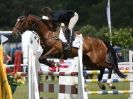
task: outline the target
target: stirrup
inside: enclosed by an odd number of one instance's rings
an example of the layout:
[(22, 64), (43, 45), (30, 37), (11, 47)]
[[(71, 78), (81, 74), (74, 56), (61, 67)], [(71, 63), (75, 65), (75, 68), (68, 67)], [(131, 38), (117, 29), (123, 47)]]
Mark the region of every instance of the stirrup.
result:
[(64, 46), (64, 50), (71, 50), (71, 45), (69, 43), (65, 43)]

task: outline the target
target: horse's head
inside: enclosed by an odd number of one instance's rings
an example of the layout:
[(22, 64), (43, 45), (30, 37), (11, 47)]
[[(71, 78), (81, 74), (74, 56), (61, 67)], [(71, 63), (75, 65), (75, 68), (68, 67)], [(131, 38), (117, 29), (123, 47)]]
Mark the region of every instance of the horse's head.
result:
[(12, 30), (13, 35), (18, 36), (29, 28), (29, 25), (27, 19), (28, 21), (28, 17), (26, 16), (22, 16), (18, 18), (14, 27), (13, 28), (13, 32)]
[(40, 20), (41, 20), (39, 17), (35, 16), (28, 14), (30, 15), (26, 15), (18, 17), (18, 18), (14, 27), (13, 28), (13, 32), (12, 30), (13, 35), (18, 36), (20, 35), (27, 30), (34, 30), (31, 28), (34, 28), (35, 24)]

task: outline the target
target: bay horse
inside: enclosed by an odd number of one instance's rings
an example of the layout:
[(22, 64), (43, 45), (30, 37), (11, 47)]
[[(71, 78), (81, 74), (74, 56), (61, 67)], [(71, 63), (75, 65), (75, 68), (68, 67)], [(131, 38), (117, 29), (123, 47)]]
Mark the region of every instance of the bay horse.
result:
[[(106, 67), (109, 71), (108, 78), (109, 80), (111, 78), (112, 70), (120, 77), (122, 78), (126, 78), (126, 75), (125, 75), (119, 71), (117, 61), (116, 55), (114, 50), (112, 46), (109, 44), (100, 39), (94, 37), (86, 36), (84, 37), (83, 38), (83, 65), (87, 67), (89, 69), (96, 69), (100, 70), (100, 73), (98, 77), (99, 85), (101, 89), (105, 89), (105, 86), (100, 82), (102, 79), (104, 72), (104, 71)], [(48, 22), (46, 21), (45, 23), (40, 17), (30, 14), (26, 14), (28, 15), (24, 15), (18, 18), (12, 32), (15, 36), (21, 35), (24, 31), (28, 30), (32, 30), (36, 32), (39, 36), (42, 43), (40, 44), (43, 46), (43, 50), (46, 52), (39, 58), (46, 58), (50, 55), (53, 56), (58, 54), (62, 56), (64, 53), (62, 41), (59, 39), (57, 33), (52, 31), (52, 27), (50, 30), (50, 25), (53, 26)], [(72, 47), (71, 52), (67, 57), (76, 57), (78, 53), (77, 52), (78, 49), (74, 47)], [(109, 85), (112, 88), (116, 88), (110, 82)]]

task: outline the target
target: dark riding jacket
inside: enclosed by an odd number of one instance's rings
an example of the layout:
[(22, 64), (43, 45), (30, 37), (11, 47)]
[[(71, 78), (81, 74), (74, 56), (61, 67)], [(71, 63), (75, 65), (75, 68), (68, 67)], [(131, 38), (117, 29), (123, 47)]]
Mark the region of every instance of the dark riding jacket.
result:
[(71, 10), (58, 10), (60, 11), (53, 12), (51, 15), (51, 20), (55, 22), (69, 22), (71, 20), (69, 19), (73, 17), (75, 12)]

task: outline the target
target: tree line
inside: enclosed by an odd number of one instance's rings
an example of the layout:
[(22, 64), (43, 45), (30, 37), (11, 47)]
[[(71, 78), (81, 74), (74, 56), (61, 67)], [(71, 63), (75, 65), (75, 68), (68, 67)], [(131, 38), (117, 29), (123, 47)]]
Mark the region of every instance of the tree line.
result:
[[(53, 10), (66, 9), (75, 10), (79, 15), (79, 20), (75, 28), (76, 30), (80, 30), (85, 35), (87, 34), (100, 37), (109, 40), (109, 31), (107, 27), (108, 26), (107, 21), (106, 14), (107, 0), (75, 0), (77, 1), (69, 0), (1, 0), (0, 7), (0, 30), (12, 30), (17, 18), (22, 15), (24, 10), (28, 11), (28, 10), (33, 14), (40, 16), (43, 14), (41, 11), (42, 8), (48, 6), (52, 8)], [(128, 1), (120, 0), (110, 0), (111, 15), (112, 29), (112, 39), (114, 44), (117, 44), (121, 41), (120, 38), (125, 37), (130, 35), (131, 39), (133, 37), (133, 31), (132, 33), (133, 27), (133, 19), (132, 21), (133, 13), (132, 9), (133, 1), (133, 0), (126, 0)], [(117, 34), (117, 36), (120, 36), (119, 40), (115, 40), (115, 36)], [(128, 47), (131, 46), (132, 40), (130, 42), (130, 43)], [(123, 44), (124, 43), (120, 43), (118, 44), (123, 46)], [(126, 44), (124, 45), (125, 47), (126, 45)]]
[[(32, 0), (1, 0), (0, 7), (0, 29), (10, 29), (14, 24), (18, 16), (19, 16), (22, 14), (23, 10), (31, 10), (33, 14), (41, 15), (41, 8), (48, 6), (52, 8), (53, 10), (64, 9), (69, 9), (77, 11), (79, 14), (79, 21), (77, 25), (79, 27), (88, 24), (95, 26), (96, 28), (100, 28), (104, 26), (107, 26), (106, 12), (107, 0), (78, 0), (74, 1), (70, 0)], [(129, 0), (125, 1), (121, 0), (110, 0), (111, 4), (111, 14), (112, 26), (117, 27), (115, 28), (124, 27), (132, 27), (133, 25), (133, 20), (131, 20), (133, 16), (132, 8), (133, 2), (133, 0)]]

